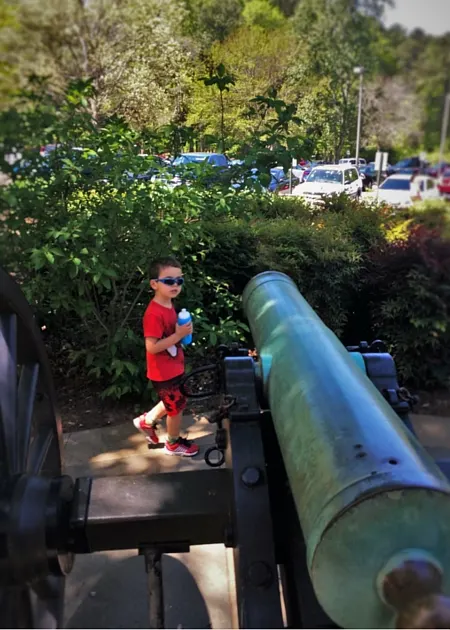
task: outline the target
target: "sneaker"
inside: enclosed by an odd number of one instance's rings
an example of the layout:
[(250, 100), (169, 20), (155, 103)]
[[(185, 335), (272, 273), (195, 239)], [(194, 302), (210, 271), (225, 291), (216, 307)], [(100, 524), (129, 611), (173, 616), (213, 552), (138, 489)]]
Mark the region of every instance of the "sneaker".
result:
[(176, 455), (184, 457), (192, 457), (198, 454), (199, 450), (199, 446), (192, 442), (184, 438), (180, 437), (176, 443), (170, 444), (167, 440), (165, 445), (164, 452), (168, 455)]
[(148, 442), (152, 444), (159, 444), (159, 438), (156, 432), (156, 425), (150, 425), (145, 422), (146, 414), (142, 414), (142, 415), (134, 419), (133, 423), (136, 429), (137, 429), (144, 434)]

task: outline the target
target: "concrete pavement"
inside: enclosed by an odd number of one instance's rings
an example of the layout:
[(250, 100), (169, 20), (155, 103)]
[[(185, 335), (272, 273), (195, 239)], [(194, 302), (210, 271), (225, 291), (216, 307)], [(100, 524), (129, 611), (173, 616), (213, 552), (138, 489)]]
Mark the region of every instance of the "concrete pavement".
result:
[[(65, 628), (148, 628), (148, 609), (147, 578), (143, 558), (134, 550), (103, 552), (77, 557), (74, 569), (66, 581)], [(144, 437), (128, 422), (118, 426), (83, 431), (65, 435), (65, 472), (73, 477), (148, 474), (207, 468), (202, 455), (205, 449), (214, 443), (213, 426), (203, 417), (184, 416), (183, 432), (201, 446), (201, 453), (194, 459), (165, 456), (160, 448), (148, 449)], [(191, 548), (190, 553), (163, 555), (163, 583), (165, 606), (165, 622), (167, 628), (233, 628), (234, 586), (231, 552), (222, 545), (206, 545)], [(160, 440), (164, 439), (165, 433), (160, 431)]]
[[(99, 553), (77, 557), (74, 570), (68, 577), (66, 591), (65, 624), (66, 628), (148, 628), (147, 595), (146, 575), (143, 558), (137, 555), (137, 550)], [(189, 554), (172, 554), (164, 556), (163, 564), (166, 628), (237, 628), (235, 617), (235, 588), (231, 552), (222, 545), (209, 545), (192, 548)], [(189, 438), (194, 438), (202, 448), (198, 458), (186, 459), (165, 456), (160, 449), (149, 450), (144, 439), (128, 421), (122, 425), (73, 433), (65, 436), (65, 471), (73, 477), (144, 474), (207, 468), (202, 455), (205, 449), (214, 443), (213, 428), (204, 417), (196, 418), (184, 417), (184, 429)], [(415, 415), (412, 419), (420, 440), (436, 456), (450, 458), (450, 418), (440, 418), (435, 416)]]

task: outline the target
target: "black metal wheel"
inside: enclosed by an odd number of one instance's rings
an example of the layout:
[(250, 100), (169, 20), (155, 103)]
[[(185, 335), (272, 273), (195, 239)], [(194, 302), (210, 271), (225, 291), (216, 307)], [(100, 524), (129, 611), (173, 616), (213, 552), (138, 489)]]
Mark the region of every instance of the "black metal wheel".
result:
[(207, 449), (204, 456), (205, 461), (209, 466), (214, 468), (219, 467), (223, 465), (225, 461), (225, 455), (224, 451), (216, 446), (212, 446)]
[(55, 400), (51, 375), (44, 345), (30, 307), (19, 286), (5, 271), (0, 268), (0, 628), (56, 628), (62, 626), (65, 575), (71, 570), (74, 558), (63, 550), (67, 544), (68, 511), (73, 492), (73, 485), (70, 478), (62, 476), (62, 436), (61, 421), (55, 410)]

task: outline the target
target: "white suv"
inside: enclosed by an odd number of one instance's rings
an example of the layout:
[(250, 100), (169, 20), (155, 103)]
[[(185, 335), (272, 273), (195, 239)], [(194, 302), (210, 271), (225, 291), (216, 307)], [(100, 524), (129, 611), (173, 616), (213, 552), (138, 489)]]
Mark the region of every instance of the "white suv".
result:
[(351, 198), (356, 198), (360, 196), (362, 191), (362, 180), (356, 168), (346, 164), (344, 165), (322, 165), (313, 169), (304, 182), (295, 187), (291, 194), (303, 197), (311, 203), (320, 204), (324, 204), (327, 197), (338, 194), (345, 193)]

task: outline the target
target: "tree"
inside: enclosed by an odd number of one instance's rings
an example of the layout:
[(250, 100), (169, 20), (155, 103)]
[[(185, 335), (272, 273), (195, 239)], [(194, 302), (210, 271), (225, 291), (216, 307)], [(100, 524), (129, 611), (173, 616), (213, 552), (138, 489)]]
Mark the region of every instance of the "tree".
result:
[(30, 73), (48, 77), (49, 89), (54, 93), (61, 93), (69, 81), (91, 78), (95, 89), (95, 95), (90, 102), (92, 114), (96, 120), (100, 114), (120, 114), (138, 126), (166, 123), (174, 116), (183, 94), (186, 68), (189, 62), (189, 53), (182, 41), (181, 31), (186, 14), (181, 0), (167, 0), (163, 5), (157, 0), (67, 0), (63, 2), (56, 0), (20, 0), (18, 7), (20, 38), (10, 42), (15, 50), (19, 72), (23, 82)]
[(419, 146), (422, 139), (421, 124), (422, 106), (416, 95), (413, 87), (402, 76), (388, 77), (379, 76), (365, 87), (363, 101), (364, 123), (362, 128), (363, 134), (363, 141), (369, 146), (375, 146), (380, 149), (386, 149), (398, 146)]
[(201, 79), (205, 86), (215, 86), (219, 89), (220, 107), (220, 147), (222, 152), (225, 152), (225, 138), (224, 115), (224, 99), (223, 101), (224, 92), (229, 92), (230, 86), (235, 84), (235, 80), (234, 77), (226, 73), (225, 67), (221, 62), (215, 69), (214, 73), (211, 73), (210, 76)]
[(442, 119), (445, 98), (445, 94), (450, 92), (450, 77), (449, 73), (450, 63), (450, 32), (441, 37), (431, 39), (421, 53), (414, 66), (414, 75), (416, 79), (417, 92), (423, 103), (423, 117), (424, 145), (426, 149), (430, 150), (439, 145)]
[(280, 9), (281, 12), (287, 17), (291, 17), (294, 13), (297, 6), (301, 0), (272, 0), (271, 4), (276, 7)]
[(2, 61), (0, 68), (0, 108), (7, 106), (16, 89), (17, 81), (17, 75), (14, 55), (11, 54), (10, 46), (10, 42), (16, 38), (19, 25), (17, 20), (16, 9), (6, 0), (0, 0), (0, 53)]
[(248, 0), (245, 5), (242, 15), (242, 17), (245, 23), (250, 26), (258, 26), (267, 30), (278, 29), (282, 27), (285, 22), (285, 18), (282, 12), (278, 8), (274, 6), (267, 0)]
[[(265, 94), (272, 87), (279, 89), (281, 98), (289, 99), (289, 94), (283, 87), (286, 73), (294, 45), (292, 33), (284, 27), (273, 31), (267, 31), (259, 27), (246, 27), (241, 27), (223, 43), (217, 43), (211, 48), (209, 65), (205, 64), (205, 69), (208, 74), (222, 62), (228, 73), (234, 77), (235, 84), (230, 92), (223, 93), (225, 140), (230, 150), (244, 142), (255, 131), (258, 121), (248, 116), (248, 102), (258, 94)], [(202, 135), (219, 137), (221, 124), (221, 106), (219, 96), (195, 77), (193, 78), (187, 124), (196, 127)], [(199, 77), (205, 75), (204, 70)]]
[(241, 15), (243, 7), (243, 0), (186, 0), (186, 4), (189, 14), (189, 18), (186, 22), (186, 31), (191, 36), (200, 44), (200, 48), (206, 48), (216, 41), (222, 42), (237, 28), (241, 20)]
[(324, 148), (328, 147), (327, 153), (332, 155), (333, 159), (338, 160), (354, 135), (356, 127), (357, 80), (353, 69), (357, 66), (364, 66), (366, 78), (375, 73), (378, 65), (377, 43), (381, 33), (378, 17), (384, 2), (372, 2), (356, 3), (352, 0), (303, 0), (298, 6), (293, 20), (294, 28), (299, 40), (298, 48), (291, 74), (291, 82), (297, 89), (303, 117)]

